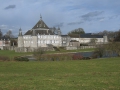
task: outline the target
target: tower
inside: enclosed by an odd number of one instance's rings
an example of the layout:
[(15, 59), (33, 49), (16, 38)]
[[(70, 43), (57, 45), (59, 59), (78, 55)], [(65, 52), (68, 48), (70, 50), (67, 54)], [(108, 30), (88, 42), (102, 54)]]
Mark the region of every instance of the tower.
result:
[(61, 35), (61, 31), (59, 26), (58, 28), (57, 33), (59, 35)]
[(104, 35), (103, 38), (103, 42), (105, 43), (109, 42), (108, 41), (107, 35)]
[(22, 29), (20, 27), (19, 31), (18, 40), (18, 47), (24, 47), (24, 42), (22, 33)]

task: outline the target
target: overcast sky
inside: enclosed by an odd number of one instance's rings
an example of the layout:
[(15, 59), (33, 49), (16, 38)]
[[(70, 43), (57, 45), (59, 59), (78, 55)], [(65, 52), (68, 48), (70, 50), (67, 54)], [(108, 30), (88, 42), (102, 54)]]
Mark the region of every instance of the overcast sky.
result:
[(40, 18), (40, 13), (42, 16), (42, 18), (45, 23), (50, 27), (56, 26), (57, 28), (59, 25), (63, 34), (67, 34), (70, 31), (77, 28), (82, 28), (84, 29), (86, 33), (92, 33), (99, 32), (104, 30), (115, 31), (120, 29), (120, 0), (0, 0), (0, 28), (4, 34), (6, 32), (11, 29), (14, 35), (18, 35), (19, 28), (21, 27), (23, 33), (30, 29), (37, 23)]

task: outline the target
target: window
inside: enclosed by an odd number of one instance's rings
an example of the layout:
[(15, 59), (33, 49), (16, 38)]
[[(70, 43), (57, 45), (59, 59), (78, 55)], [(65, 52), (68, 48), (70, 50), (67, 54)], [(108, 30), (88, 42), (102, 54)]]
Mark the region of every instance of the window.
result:
[(50, 40), (50, 43), (52, 43), (52, 40)]
[(42, 39), (42, 34), (41, 37)]
[(66, 41), (63, 41), (63, 43), (66, 43)]
[(46, 43), (46, 40), (44, 40), (43, 43)]
[(52, 40), (52, 43), (54, 43), (54, 40)]
[(43, 37), (46, 38), (46, 36)]
[(43, 43), (43, 40), (41, 40), (41, 43)]

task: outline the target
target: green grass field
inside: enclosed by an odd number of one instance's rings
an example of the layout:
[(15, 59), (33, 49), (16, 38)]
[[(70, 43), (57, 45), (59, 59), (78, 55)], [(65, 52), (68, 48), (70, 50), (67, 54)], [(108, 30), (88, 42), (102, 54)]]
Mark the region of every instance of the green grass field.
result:
[(118, 58), (97, 59), (91, 60), (84, 60), (78, 61), (80, 60), (72, 61), (45, 61), (41, 62), (37, 61), (38, 62), (33, 61), (29, 62), (16, 62), (12, 61), (8, 62), (0, 62), (0, 90), (120, 90), (120, 57), (116, 57)]
[(0, 56), (6, 56), (11, 57), (20, 56), (33, 54), (30, 52), (26, 52), (28, 53), (24, 52), (18, 52), (7, 50), (0, 50)]
[[(30, 52), (18, 52), (7, 50), (0, 50), (0, 56), (7, 56), (11, 58), (12, 58), (16, 56), (30, 55), (34, 53)], [(71, 52), (83, 52), (90, 51), (94, 51), (93, 47), (92, 49), (88, 48), (90, 49), (84, 49), (72, 50), (68, 50), (54, 51), (45, 51), (45, 54), (60, 53), (64, 53)]]

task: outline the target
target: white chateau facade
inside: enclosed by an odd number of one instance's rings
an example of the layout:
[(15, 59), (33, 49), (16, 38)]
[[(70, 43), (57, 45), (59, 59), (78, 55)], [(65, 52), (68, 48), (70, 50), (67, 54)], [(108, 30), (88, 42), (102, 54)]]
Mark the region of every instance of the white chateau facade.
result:
[(51, 44), (51, 45), (56, 46), (62, 46), (61, 43), (61, 33), (60, 28), (56, 29), (57, 28), (50, 28), (46, 25), (42, 19), (42, 17), (40, 17), (40, 19), (31, 30), (29, 30), (23, 35), (22, 36), (22, 31), (20, 28), (19, 30), (18, 43), (18, 47), (30, 47), (34, 48), (39, 47), (46, 47)]
[[(50, 28), (46, 25), (42, 19), (41, 15), (40, 18), (41, 19), (37, 22), (33, 28), (29, 30), (23, 35), (22, 36), (22, 32), (21, 28), (19, 29), (18, 42), (18, 46), (19, 50), (21, 48), (33, 48), (44, 47), (48, 47), (50, 45), (60, 47), (58, 46), (80, 46), (80, 44), (89, 43), (90, 43), (91, 39), (96, 39), (96, 43), (101, 44), (106, 43), (108, 42), (107, 37), (108, 36), (99, 35), (95, 35), (88, 33), (90, 34), (86, 34), (75, 36), (61, 35), (61, 31), (59, 27), (57, 29), (55, 28)], [(77, 44), (78, 45), (74, 44), (75, 43), (78, 42)]]

